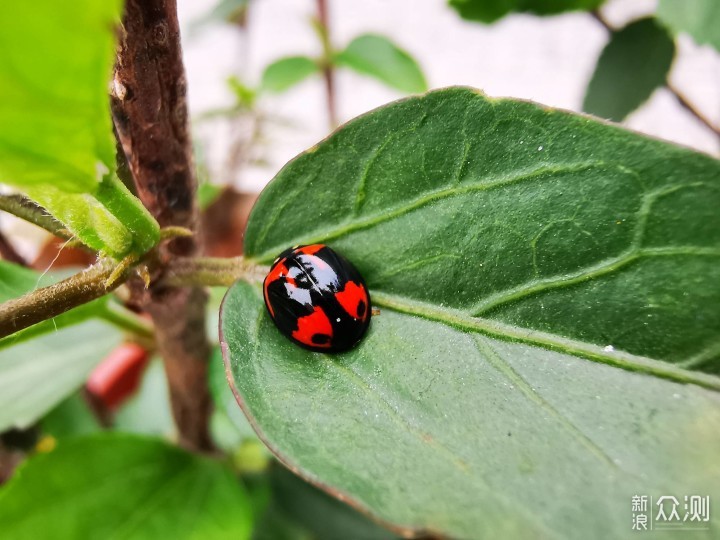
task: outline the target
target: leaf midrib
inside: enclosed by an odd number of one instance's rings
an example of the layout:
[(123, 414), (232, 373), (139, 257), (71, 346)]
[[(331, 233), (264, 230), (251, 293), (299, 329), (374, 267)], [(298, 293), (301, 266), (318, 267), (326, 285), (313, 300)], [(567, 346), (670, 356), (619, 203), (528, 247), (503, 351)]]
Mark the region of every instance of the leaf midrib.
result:
[(598, 346), (573, 340), (557, 335), (511, 325), (484, 318), (474, 317), (462, 311), (407, 299), (400, 296), (376, 291), (371, 293), (374, 305), (450, 326), (466, 332), (477, 333), (505, 341), (522, 343), (535, 346), (618, 368), (628, 371), (640, 373), (675, 382), (694, 384), (710, 390), (720, 391), (720, 378), (712, 375), (690, 371), (665, 362), (620, 351), (607, 351)]

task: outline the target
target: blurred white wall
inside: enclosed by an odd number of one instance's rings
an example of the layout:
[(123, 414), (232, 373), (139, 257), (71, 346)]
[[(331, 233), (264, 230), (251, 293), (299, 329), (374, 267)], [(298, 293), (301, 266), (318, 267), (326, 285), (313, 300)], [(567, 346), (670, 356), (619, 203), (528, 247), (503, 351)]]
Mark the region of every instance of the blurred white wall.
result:
[[(607, 39), (607, 32), (588, 15), (579, 13), (546, 18), (515, 14), (490, 27), (463, 21), (441, 0), (329, 0), (332, 38), (338, 48), (362, 32), (385, 33), (412, 54), (422, 65), (430, 86), (469, 85), (483, 89), (488, 95), (524, 98), (557, 107), (579, 110), (594, 64)], [(224, 25), (216, 25), (183, 35), (192, 115), (232, 102), (224, 81), (233, 72), (248, 82), (258, 82), (264, 66), (281, 56), (299, 54), (318, 55), (318, 41), (309, 23), (316, 10), (315, 0), (255, 0), (250, 8), (248, 34), (243, 42), (237, 29)], [(267, 134), (267, 166), (245, 168), (236, 180), (238, 187), (259, 191), (286, 161), (328, 134), (323, 82), (318, 78), (313, 78), (283, 95), (263, 98), (261, 108), (293, 121), (293, 127), (272, 125)], [(719, 141), (682, 108), (666, 90), (658, 90), (641, 110), (634, 113), (626, 122), (631, 128), (718, 155)], [(683, 37), (680, 54), (673, 69), (673, 80), (717, 124), (720, 120), (720, 55), (707, 47), (698, 47)], [(337, 79), (340, 120), (346, 120), (401, 96), (374, 81), (343, 70)], [(614, 0), (605, 5), (604, 14), (617, 26), (655, 9), (655, 0)], [(207, 160), (212, 173), (218, 171), (226, 151), (227, 129), (207, 126), (198, 130), (210, 150)], [(218, 0), (178, 0), (182, 29), (209, 11)]]

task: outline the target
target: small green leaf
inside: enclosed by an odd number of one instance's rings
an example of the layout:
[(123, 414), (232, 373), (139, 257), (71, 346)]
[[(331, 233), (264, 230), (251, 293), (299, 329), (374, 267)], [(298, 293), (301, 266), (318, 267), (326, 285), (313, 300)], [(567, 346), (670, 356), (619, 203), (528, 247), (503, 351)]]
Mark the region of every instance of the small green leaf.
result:
[(653, 18), (645, 18), (631, 23), (622, 29), (612, 33), (598, 61), (591, 81), (588, 86), (582, 110), (597, 116), (619, 122), (645, 102), (656, 89), (664, 85), (675, 55), (675, 43), (665, 28)]
[[(115, 175), (105, 177), (98, 187), (95, 197), (100, 204), (127, 229), (131, 236), (131, 243), (130, 250), (135, 253), (140, 254), (146, 253), (159, 241), (160, 235), (159, 225), (146, 208), (141, 203)], [(127, 251), (123, 252), (109, 253), (118, 256), (124, 255)], [(90, 228), (94, 225), (91, 221)], [(100, 228), (95, 226), (96, 231)]]
[(51, 186), (38, 187), (34, 186), (23, 191), (27, 195), (60, 221), (85, 245), (102, 252), (120, 258), (131, 250), (133, 240), (130, 231), (97, 200), (90, 194), (67, 192)]
[(33, 456), (0, 492), (0, 518), (5, 536), (19, 540), (45, 538), (51, 530), (53, 538), (122, 538), (145, 539), (170, 538), (175, 540), (194, 539), (249, 539), (252, 522), (249, 499), (243, 487), (231, 472), (218, 462), (197, 456), (158, 440), (128, 435), (104, 434), (61, 441), (53, 452)]
[(244, 83), (236, 76), (232, 76), (227, 81), (228, 86), (236, 96), (238, 106), (245, 109), (250, 109), (254, 106), (257, 95), (257, 91)]
[(338, 64), (348, 67), (359, 73), (372, 77), (387, 85), (407, 93), (419, 93), (427, 90), (427, 84), (421, 69), (413, 57), (384, 36), (371, 34), (366, 34), (356, 37), (337, 57)]
[(205, 210), (217, 200), (223, 191), (225, 187), (205, 182), (199, 185), (197, 194), (198, 198), (198, 203), (201, 210)]
[(720, 52), (720, 3), (716, 0), (660, 0), (657, 15), (667, 26), (678, 32), (687, 32), (699, 44), (709, 44)]
[(222, 349), (242, 406), (264, 442), (292, 469), (406, 532), (427, 530), (459, 538), (620, 538), (628, 536), (631, 495), (714, 493), (720, 473), (720, 340), (720, 161), (585, 117), (521, 101), (489, 99), (473, 89), (451, 88), (396, 102), (356, 119), (285, 166), (257, 200), (246, 231), (245, 250), (249, 259), (269, 264), (282, 250), (297, 243), (327, 242), (354, 263), (367, 281), (374, 305), (380, 308), (360, 346), (339, 356), (309, 352), (294, 345), (278, 332), (265, 310), (260, 285), (237, 282), (227, 293), (221, 313)]
[(204, 26), (209, 24), (226, 23), (236, 23), (242, 20), (246, 13), (246, 11), (250, 0), (219, 0), (215, 6), (208, 13), (192, 22), (190, 26), (190, 31), (195, 32), (199, 30)]
[(319, 71), (319, 66), (313, 59), (302, 56), (295, 56), (280, 59), (267, 66), (262, 76), (261, 89), (265, 91), (278, 93), (286, 91), (304, 80), (311, 75)]
[(568, 11), (591, 10), (598, 8), (606, 0), (449, 0), (449, 5), (457, 11), (462, 18), (485, 23), (492, 23), (513, 12), (528, 12), (540, 15), (553, 15)]

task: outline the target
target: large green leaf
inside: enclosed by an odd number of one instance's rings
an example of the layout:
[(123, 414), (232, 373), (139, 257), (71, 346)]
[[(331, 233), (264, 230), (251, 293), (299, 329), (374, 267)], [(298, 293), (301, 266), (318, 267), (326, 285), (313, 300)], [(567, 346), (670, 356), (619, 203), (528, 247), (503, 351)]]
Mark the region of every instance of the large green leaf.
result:
[(513, 12), (529, 12), (539, 15), (552, 15), (568, 11), (589, 10), (598, 8), (606, 0), (448, 0), (451, 7), (455, 9), (462, 18), (487, 23), (491, 23)]
[(266, 315), (259, 286), (239, 282), (226, 294), (221, 321), (222, 341), (241, 404), (266, 443), (291, 467), (372, 513), (401, 527), (441, 531), (459, 537), (621, 537), (630, 533), (630, 495), (716, 493), (720, 439), (720, 379), (712, 374), (720, 369), (720, 163), (711, 158), (583, 117), (514, 100), (492, 100), (471, 89), (455, 88), (397, 102), (357, 119), (285, 167), (262, 194), (251, 215), (244, 244), (249, 259), (268, 264), (286, 246), (325, 240), (354, 262), (365, 277), (381, 314), (374, 317), (368, 335), (354, 351), (334, 356), (306, 352), (283, 338)]
[(656, 89), (664, 85), (675, 54), (675, 43), (665, 27), (660, 24), (653, 18), (645, 18), (631, 23), (617, 32), (613, 32), (599, 59), (585, 95), (583, 110), (601, 117), (616, 121), (620, 121), (646, 101)]
[(131, 251), (147, 251), (158, 239), (157, 224), (134, 197), (127, 192), (112, 174), (115, 168), (115, 148), (110, 119), (108, 87), (115, 51), (114, 26), (118, 24), (122, 4), (120, 0), (98, 1), (82, 0), (68, 4), (47, 0), (29, 2), (11, 0), (0, 3), (0, 108), (0, 182), (17, 187), (34, 199), (61, 221), (87, 245), (115, 256), (121, 256)]
[(337, 55), (337, 62), (360, 73), (374, 78), (391, 87), (410, 93), (419, 93), (427, 90), (427, 84), (421, 69), (411, 55), (384, 36), (371, 34), (366, 34), (357, 37), (351, 41), (345, 49)]
[(658, 17), (671, 28), (676, 31), (689, 33), (698, 44), (709, 44), (720, 52), (720, 3), (716, 0), (660, 0), (657, 13)]
[(219, 463), (192, 454), (157, 440), (127, 435), (107, 434), (62, 441), (51, 453), (37, 455), (17, 471), (12, 481), (0, 491), (0, 521), (3, 525), (3, 535), (14, 540), (46, 538), (108, 538), (239, 539), (249, 538), (252, 522), (247, 495), (233, 474)]

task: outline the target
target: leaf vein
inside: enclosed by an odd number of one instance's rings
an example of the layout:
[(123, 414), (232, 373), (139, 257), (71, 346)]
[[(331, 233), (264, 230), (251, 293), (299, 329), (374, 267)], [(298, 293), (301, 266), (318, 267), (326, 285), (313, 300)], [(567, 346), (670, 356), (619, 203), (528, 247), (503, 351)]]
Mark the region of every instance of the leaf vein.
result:
[(484, 299), (471, 307), (469, 311), (476, 317), (483, 315), (499, 307), (516, 302), (534, 295), (557, 289), (569, 287), (624, 269), (643, 258), (669, 256), (703, 256), (720, 257), (720, 249), (684, 246), (680, 247), (645, 248), (641, 249), (632, 248), (613, 258), (604, 260), (595, 265), (584, 268), (575, 273), (558, 275), (543, 279), (529, 281), (521, 285), (510, 288)]
[(606, 351), (597, 345), (580, 342), (557, 335), (525, 328), (521, 328), (488, 319), (474, 317), (467, 313), (456, 309), (444, 308), (394, 295), (376, 291), (372, 293), (373, 301), (376, 306), (441, 323), (465, 332), (478, 333), (503, 340), (526, 344), (582, 358), (628, 371), (641, 373), (676, 382), (693, 384), (712, 390), (720, 391), (720, 378), (713, 375), (689, 371), (675, 365), (621, 351)]
[(615, 470), (619, 470), (618, 466), (606, 452), (547, 401), (527, 383), (523, 377), (498, 353), (486, 339), (478, 335), (474, 335), (473, 339), (480, 353), (499, 371), (504, 375), (531, 401), (548, 412), (554, 418), (576, 439), (596, 457), (603, 463)]
[[(484, 178), (477, 182), (470, 184), (463, 184), (429, 192), (424, 195), (395, 208), (386, 210), (381, 213), (369, 215), (363, 219), (351, 220), (342, 225), (315, 236), (304, 235), (286, 243), (292, 245), (299, 242), (312, 243), (326, 243), (355, 232), (372, 228), (383, 223), (391, 221), (438, 201), (457, 196), (475, 192), (481, 192), (499, 189), (542, 177), (547, 175), (583, 172), (599, 168), (615, 167), (614, 165), (603, 162), (585, 162), (564, 164), (559, 166), (544, 166), (533, 170), (520, 172), (494, 181), (488, 181)], [(277, 248), (273, 247), (256, 256), (255, 260), (262, 262), (267, 262), (273, 259)], [(264, 237), (259, 239), (258, 243), (262, 243)]]

